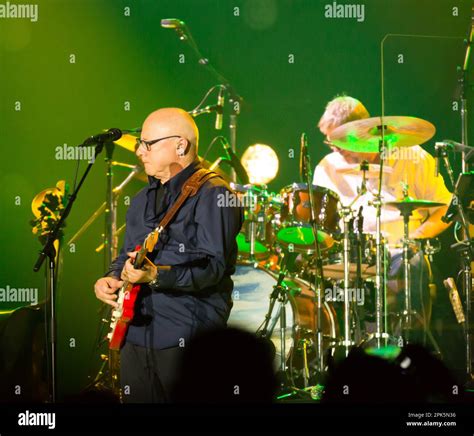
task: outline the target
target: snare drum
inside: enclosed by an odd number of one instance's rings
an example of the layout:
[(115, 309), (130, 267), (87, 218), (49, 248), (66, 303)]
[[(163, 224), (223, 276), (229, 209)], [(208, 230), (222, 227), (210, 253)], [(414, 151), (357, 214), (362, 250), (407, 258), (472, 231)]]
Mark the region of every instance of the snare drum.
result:
[[(237, 265), (234, 276), (233, 307), (228, 322), (228, 326), (237, 327), (255, 333), (263, 326), (270, 302), (270, 296), (277, 281), (277, 273), (263, 268), (261, 266)], [(285, 346), (287, 364), (297, 370), (302, 368), (302, 342), (306, 339), (310, 356), (314, 356), (314, 346), (316, 342), (317, 313), (315, 305), (314, 293), (311, 289), (309, 283), (299, 279), (292, 278), (283, 280), (288, 292), (289, 304), (286, 305), (286, 320), (287, 324)], [(324, 350), (328, 350), (334, 343), (339, 334), (339, 327), (336, 320), (336, 312), (330, 303), (325, 302), (323, 308), (323, 317), (322, 321)], [(274, 327), (271, 339), (276, 349), (276, 366), (280, 362), (281, 351), (279, 317), (279, 306), (278, 301), (274, 307), (273, 313), (269, 325)]]
[[(282, 189), (280, 194), (282, 203), (281, 212), (281, 218), (282, 228), (278, 231), (277, 239), (281, 246), (291, 251), (301, 253), (310, 254), (314, 252), (314, 240), (313, 231), (310, 224), (311, 215), (309, 193), (307, 184), (299, 183), (294, 183)], [(322, 250), (326, 250), (332, 246), (334, 242), (333, 236), (339, 232), (339, 217), (338, 210), (339, 196), (332, 191), (326, 188), (318, 186), (313, 186), (313, 202), (315, 209), (315, 215), (318, 228), (318, 240), (321, 245)]]

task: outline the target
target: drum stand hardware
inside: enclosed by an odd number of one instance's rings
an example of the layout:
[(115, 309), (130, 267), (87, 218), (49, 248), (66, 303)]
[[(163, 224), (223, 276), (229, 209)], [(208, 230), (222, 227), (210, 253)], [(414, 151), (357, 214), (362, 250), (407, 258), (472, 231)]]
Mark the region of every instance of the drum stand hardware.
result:
[[(409, 256), (409, 219), (413, 212), (409, 209), (401, 210), (401, 214), (403, 217), (404, 226), (403, 249), (404, 281), (405, 295), (405, 299), (402, 328), (402, 335), (405, 344), (410, 343), (410, 335), (412, 327), (412, 321), (411, 292), (411, 284)], [(408, 193), (406, 185), (404, 188), (404, 198), (408, 198)]]
[(300, 346), (302, 347), (303, 351), (303, 357), (304, 361), (303, 372), (304, 387), (307, 388), (308, 386), (310, 374), (309, 373), (308, 357), (308, 352), (307, 348), (312, 345), (311, 341), (306, 338), (303, 338), (300, 342)]
[(375, 332), (376, 345), (379, 349), (387, 345), (387, 341), (389, 337), (387, 331), (385, 311), (386, 307), (386, 295), (385, 270), (386, 266), (384, 261), (384, 253), (382, 241), (381, 219), (382, 201), (383, 171), (384, 156), (387, 149), (386, 143), (384, 138), (385, 130), (384, 120), (382, 113), (381, 122), (381, 138), (379, 142), (379, 146), (380, 166), (378, 191), (376, 196), (372, 203), (376, 210), (376, 279), (375, 283), (376, 295), (376, 334)]
[[(349, 231), (350, 223), (353, 222), (352, 209), (349, 207), (342, 207), (340, 211), (343, 221), (343, 232), (344, 236), (343, 243), (344, 278), (343, 282), (344, 294), (344, 339), (342, 342), (344, 349), (345, 356), (349, 355), (350, 348), (355, 344), (351, 337), (351, 303), (349, 295), (349, 288), (350, 284), (349, 269), (350, 267), (349, 262), (350, 250)], [(358, 264), (360, 263), (358, 259)]]
[(323, 337), (322, 319), (323, 307), (322, 295), (324, 283), (323, 263), (318, 235), (319, 235), (318, 220), (316, 214), (316, 210), (314, 202), (313, 189), (313, 175), (310, 157), (308, 151), (306, 134), (304, 132), (301, 137), (302, 147), (304, 155), (304, 174), (308, 188), (310, 215), (310, 222), (313, 233), (316, 265), (316, 273), (314, 277), (314, 287), (316, 308), (317, 324), (316, 328), (318, 373), (321, 377), (325, 373), (326, 367), (324, 360)]
[[(349, 295), (350, 277), (350, 234), (354, 220), (354, 213), (352, 208), (358, 199), (367, 192), (366, 181), (366, 173), (369, 168), (366, 159), (360, 163), (360, 169), (363, 173), (361, 187), (357, 189), (358, 194), (354, 199), (349, 206), (340, 208), (340, 212), (343, 223), (343, 251), (344, 277), (343, 281), (344, 285), (344, 338), (342, 342), (345, 356), (347, 357), (351, 347), (355, 345), (355, 341), (352, 339), (351, 330), (352, 321), (351, 314), (352, 307)], [(361, 268), (361, 242), (360, 238), (363, 232), (362, 213), (362, 209), (360, 207), (358, 217), (358, 236), (356, 242), (358, 251), (357, 262), (357, 269), (356, 286), (358, 287), (362, 285)]]
[(288, 289), (284, 282), (287, 271), (288, 258), (291, 253), (283, 253), (280, 262), (280, 271), (276, 283), (270, 296), (269, 308), (266, 315), (262, 326), (257, 330), (256, 334), (260, 337), (270, 340), (276, 323), (276, 320), (269, 326), (275, 304), (277, 300), (279, 303), (278, 313), (279, 317), (280, 343), (281, 347), (280, 363), (281, 387), (283, 391), (290, 388), (287, 372), (286, 357), (286, 331), (287, 327), (286, 318), (286, 305), (288, 302)]

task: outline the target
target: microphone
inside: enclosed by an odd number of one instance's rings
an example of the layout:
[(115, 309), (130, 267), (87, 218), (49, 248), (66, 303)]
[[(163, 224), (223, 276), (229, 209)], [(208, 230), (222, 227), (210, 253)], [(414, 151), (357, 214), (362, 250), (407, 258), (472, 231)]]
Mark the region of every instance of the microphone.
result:
[(161, 26), (164, 28), (170, 28), (172, 29), (181, 28), (185, 26), (185, 23), (181, 20), (174, 18), (170, 18), (166, 19), (162, 19), (161, 22)]
[(222, 130), (223, 122), (223, 114), (225, 98), (225, 87), (221, 85), (218, 96), (217, 105), (215, 109), (216, 111), (215, 129), (218, 130)]
[(186, 28), (186, 25), (184, 21), (174, 18), (169, 18), (167, 19), (162, 19), (161, 22), (161, 27), (169, 29), (173, 29), (178, 33), (180, 40), (186, 40), (188, 37), (185, 32)]
[(300, 163), (299, 165), (300, 179), (304, 184), (307, 180), (307, 137), (305, 133), (302, 133), (300, 141)]
[(435, 158), (435, 177), (438, 177), (440, 168), (440, 157), (442, 153), (446, 153), (446, 150), (451, 150), (455, 149), (453, 144), (457, 144), (452, 141), (448, 140), (444, 140), (443, 142), (436, 142), (435, 145), (435, 149), (436, 153)]
[(243, 184), (248, 184), (249, 182), (248, 176), (246, 171), (230, 145), (227, 140), (226, 141), (223, 137), (222, 141), (223, 147), (229, 159), (231, 165), (235, 171), (238, 177)]
[(358, 215), (358, 219), (357, 224), (359, 235), (362, 235), (363, 231), (363, 220), (364, 222), (363, 213), (363, 206), (361, 205), (359, 209)]
[(362, 179), (361, 186), (358, 190), (358, 194), (359, 194), (363, 195), (367, 193), (367, 178), (366, 174), (369, 169), (369, 164), (367, 160), (363, 160), (360, 165), (360, 169), (362, 172)]
[(82, 146), (86, 146), (95, 145), (99, 143), (112, 142), (118, 140), (122, 135), (122, 131), (117, 128), (111, 128), (106, 132), (91, 136), (83, 142)]

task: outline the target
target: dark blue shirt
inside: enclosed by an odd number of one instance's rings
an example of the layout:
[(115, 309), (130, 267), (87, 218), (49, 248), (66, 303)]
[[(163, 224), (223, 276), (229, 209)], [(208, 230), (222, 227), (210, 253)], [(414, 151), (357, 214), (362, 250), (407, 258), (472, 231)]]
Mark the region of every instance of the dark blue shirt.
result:
[[(147, 256), (157, 265), (170, 265), (171, 269), (167, 271), (159, 270), (159, 287), (154, 291), (147, 285), (142, 285), (135, 308), (135, 316), (128, 330), (126, 341), (137, 345), (158, 349), (181, 346), (202, 329), (226, 325), (232, 305), (231, 293), (233, 289), (232, 275), (235, 271), (237, 252), (236, 236), (240, 230), (243, 218), (242, 209), (238, 207), (225, 207), (222, 200), (229, 196), (230, 187), (218, 176), (206, 182), (194, 196), (187, 199), (168, 226), (161, 234), (155, 250)], [(141, 190), (132, 200), (127, 212), (125, 241), (119, 255), (112, 263), (107, 275), (119, 277), (127, 256), (127, 251), (133, 251), (158, 224), (169, 208), (179, 197), (183, 183), (202, 166), (197, 160), (162, 185), (156, 178), (149, 178), (149, 186)]]

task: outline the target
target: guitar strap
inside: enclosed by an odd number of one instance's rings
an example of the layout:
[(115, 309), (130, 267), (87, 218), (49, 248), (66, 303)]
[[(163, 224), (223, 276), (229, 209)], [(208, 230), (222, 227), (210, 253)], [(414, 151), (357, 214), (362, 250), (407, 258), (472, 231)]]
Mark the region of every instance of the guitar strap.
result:
[(199, 190), (204, 183), (211, 179), (216, 177), (220, 177), (218, 174), (210, 170), (203, 168), (201, 168), (189, 177), (183, 185), (181, 190), (181, 194), (176, 201), (168, 211), (164, 217), (160, 222), (158, 226), (159, 232), (160, 232), (169, 224), (188, 197), (194, 196)]

